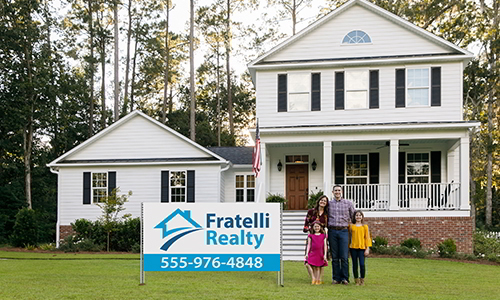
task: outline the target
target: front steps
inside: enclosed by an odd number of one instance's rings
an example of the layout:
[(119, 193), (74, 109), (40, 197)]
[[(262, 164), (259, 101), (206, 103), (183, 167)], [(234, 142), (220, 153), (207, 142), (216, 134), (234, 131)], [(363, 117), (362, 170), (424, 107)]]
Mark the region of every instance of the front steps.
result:
[(305, 245), (307, 237), (307, 234), (302, 232), (307, 211), (283, 211), (283, 230), (282, 232), (283, 236), (282, 240), (283, 246), (283, 260), (294, 261), (303, 261), (305, 253)]

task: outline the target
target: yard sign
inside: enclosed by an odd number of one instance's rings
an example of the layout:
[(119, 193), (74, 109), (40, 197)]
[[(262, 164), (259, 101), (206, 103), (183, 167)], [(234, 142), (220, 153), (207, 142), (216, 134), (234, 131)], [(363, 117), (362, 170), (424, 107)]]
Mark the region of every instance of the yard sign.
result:
[[(141, 283), (144, 283), (144, 271), (281, 271), (281, 207), (279, 203), (198, 203), (194, 204), (182, 203), (142, 203), (141, 274)], [(282, 282), (282, 271), (278, 283)]]

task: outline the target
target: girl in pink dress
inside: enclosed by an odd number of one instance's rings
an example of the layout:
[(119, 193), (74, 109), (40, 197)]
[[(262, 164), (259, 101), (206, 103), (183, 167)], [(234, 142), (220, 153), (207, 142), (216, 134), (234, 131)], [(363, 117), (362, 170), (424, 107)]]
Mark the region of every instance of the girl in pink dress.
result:
[(323, 267), (328, 265), (327, 260), (327, 250), (326, 235), (324, 230), (319, 221), (315, 221), (308, 236), (308, 240), (305, 259), (307, 263), (311, 268), (312, 281), (312, 285), (318, 285), (322, 283), (321, 278), (322, 271)]

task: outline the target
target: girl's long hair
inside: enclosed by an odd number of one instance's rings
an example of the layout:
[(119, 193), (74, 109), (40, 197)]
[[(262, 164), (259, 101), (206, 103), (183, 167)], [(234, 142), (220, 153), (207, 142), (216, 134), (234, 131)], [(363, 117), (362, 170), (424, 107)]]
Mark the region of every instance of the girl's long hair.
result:
[(325, 231), (323, 226), (319, 221), (315, 221), (311, 226), (309, 231), (311, 235), (312, 234), (315, 234), (314, 227), (315, 224), (318, 224), (320, 227), (320, 233), (326, 234), (325, 233)]

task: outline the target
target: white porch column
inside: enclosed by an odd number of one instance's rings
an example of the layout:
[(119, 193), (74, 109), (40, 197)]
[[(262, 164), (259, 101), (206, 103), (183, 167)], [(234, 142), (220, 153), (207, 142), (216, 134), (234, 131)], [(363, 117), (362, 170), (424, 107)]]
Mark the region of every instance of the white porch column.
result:
[(261, 203), (265, 203), (266, 199), (267, 179), (268, 170), (267, 163), (267, 155), (266, 144), (262, 142), (261, 142), (260, 146), (261, 154), (261, 170), (258, 177), (256, 178), (257, 190), (257, 197), (256, 202)]
[(389, 210), (399, 210), (398, 197), (398, 171), (399, 149), (399, 140), (395, 139), (390, 139), (389, 160)]
[(324, 141), (323, 144), (323, 190), (324, 194), (328, 196), (330, 200), (332, 196), (332, 194), (331, 196), (332, 190), (332, 142), (330, 141)]
[(460, 182), (460, 210), (470, 210), (469, 195), (469, 184), (470, 176), (469, 172), (470, 168), (470, 152), (469, 137), (467, 133), (467, 136), (460, 139)]

